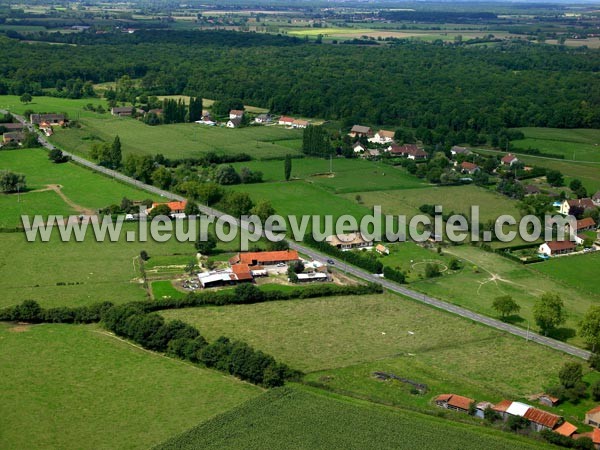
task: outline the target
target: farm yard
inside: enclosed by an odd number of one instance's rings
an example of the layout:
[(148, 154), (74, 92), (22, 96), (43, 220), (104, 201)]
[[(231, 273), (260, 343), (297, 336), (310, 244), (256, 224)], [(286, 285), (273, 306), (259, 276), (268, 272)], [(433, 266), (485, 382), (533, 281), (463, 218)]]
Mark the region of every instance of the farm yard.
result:
[(437, 418), (403, 412), (361, 401), (340, 397), (324, 392), (299, 386), (294, 386), (271, 391), (163, 443), (158, 449), (163, 450), (242, 448), (250, 449), (277, 448), (284, 447), (298, 449), (302, 448), (327, 449), (335, 448), (354, 449), (369, 448), (375, 441), (379, 449), (416, 448), (479, 449), (483, 446), (500, 450), (518, 448), (529, 449), (549, 447), (541, 443), (493, 430), (465, 425), (459, 426)]
[[(3, 401), (0, 408), (3, 424), (1, 441), (4, 449), (43, 448), (80, 449), (84, 445), (89, 448), (102, 449), (118, 448), (147, 449), (197, 424), (259, 395), (263, 390), (231, 377), (225, 377), (216, 372), (149, 352), (109, 334), (95, 326), (53, 325), (15, 325), (2, 323), (0, 327), (0, 340), (4, 349), (0, 355), (0, 371)], [(27, 424), (28, 432), (23, 432), (23, 424)]]

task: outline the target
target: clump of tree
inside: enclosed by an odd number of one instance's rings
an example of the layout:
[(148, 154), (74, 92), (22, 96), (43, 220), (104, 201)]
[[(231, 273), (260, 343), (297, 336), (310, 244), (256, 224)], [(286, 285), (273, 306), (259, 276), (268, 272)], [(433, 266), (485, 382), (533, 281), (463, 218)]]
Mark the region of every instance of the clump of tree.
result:
[(239, 174), (236, 171), (232, 165), (223, 165), (218, 167), (214, 177), (216, 182), (221, 185), (233, 185), (242, 183), (245, 184), (249, 184), (262, 182), (263, 173), (259, 171), (254, 171), (246, 167), (242, 167)]
[(330, 137), (325, 129), (321, 126), (314, 126), (310, 125), (304, 129), (302, 143), (302, 152), (308, 155), (319, 156), (329, 156), (334, 152), (330, 142)]
[(425, 266), (425, 277), (428, 278), (433, 278), (441, 276), (441, 272), (438, 264), (434, 263), (427, 263)]
[(533, 312), (534, 320), (542, 332), (545, 336), (552, 331), (565, 322), (566, 318), (566, 314), (564, 310), (564, 304), (561, 298), (556, 294), (546, 292), (536, 302), (534, 305)]
[(63, 154), (61, 150), (57, 148), (52, 148), (54, 149), (50, 150), (48, 156), (50, 161), (54, 163), (58, 164), (66, 162), (70, 160), (69, 156)]
[(403, 284), (406, 282), (406, 278), (405, 274), (401, 271), (388, 266), (384, 266), (383, 271), (384, 278), (394, 281), (398, 283)]
[(120, 167), (122, 162), (122, 155), (121, 144), (119, 136), (116, 136), (112, 143), (94, 143), (90, 152), (90, 157), (101, 165), (111, 169), (116, 169)]
[(292, 165), (292, 159), (290, 154), (286, 154), (284, 161), (284, 175), (285, 181), (289, 181), (290, 177), (291, 177)]
[(514, 300), (510, 295), (504, 295), (495, 298), (492, 304), (492, 308), (499, 313), (502, 319), (504, 320), (511, 315), (519, 313), (520, 307)]
[(561, 368), (558, 375), (559, 377), (559, 385), (548, 389), (548, 393), (558, 398), (562, 401), (566, 400), (572, 403), (578, 403), (581, 399), (586, 397), (587, 384), (583, 380), (583, 368), (581, 364), (576, 362), (566, 362)]
[(9, 171), (0, 171), (0, 192), (6, 193), (23, 192), (26, 188), (26, 180), (25, 175), (16, 173)]

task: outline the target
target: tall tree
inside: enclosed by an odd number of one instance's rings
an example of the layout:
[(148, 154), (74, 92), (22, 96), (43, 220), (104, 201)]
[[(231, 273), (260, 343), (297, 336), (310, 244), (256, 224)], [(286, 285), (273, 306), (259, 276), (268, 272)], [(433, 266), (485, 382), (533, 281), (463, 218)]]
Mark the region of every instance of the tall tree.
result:
[(580, 324), (578, 335), (583, 338), (589, 346), (590, 345), (594, 350), (600, 343), (600, 305), (592, 305), (589, 309)]
[(534, 320), (544, 334), (545, 335), (566, 321), (566, 315), (564, 309), (564, 304), (561, 298), (555, 294), (547, 292), (542, 295), (536, 302), (533, 309)]
[(285, 180), (288, 182), (291, 176), (292, 166), (292, 159), (290, 154), (285, 155), (284, 166), (284, 172)]
[(520, 312), (520, 307), (513, 299), (510, 295), (505, 295), (495, 298), (492, 305), (493, 309), (497, 311), (501, 316), (504, 319), (511, 314)]
[(110, 148), (109, 159), (109, 163), (111, 168), (115, 169), (121, 166), (122, 159), (122, 155), (121, 144), (118, 134), (114, 139), (112, 144)]

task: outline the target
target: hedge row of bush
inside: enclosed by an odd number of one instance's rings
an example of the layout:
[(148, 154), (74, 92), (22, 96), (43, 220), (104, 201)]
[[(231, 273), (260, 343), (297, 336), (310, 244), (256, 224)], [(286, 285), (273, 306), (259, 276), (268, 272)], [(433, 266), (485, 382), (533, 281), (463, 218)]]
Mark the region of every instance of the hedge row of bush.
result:
[(587, 437), (583, 437), (576, 439), (558, 434), (558, 433), (548, 430), (541, 430), (540, 435), (548, 442), (555, 445), (560, 446), (567, 448), (572, 448), (586, 450), (593, 450), (596, 448), (591, 438)]
[(211, 344), (204, 339), (197, 329), (179, 320), (166, 321), (163, 317), (155, 313), (146, 313), (137, 302), (113, 307), (104, 312), (102, 316), (102, 324), (117, 335), (127, 338), (150, 350), (167, 353), (230, 374), (255, 384), (267, 387), (282, 386), (286, 379), (299, 377), (300, 373), (278, 362), (271, 356), (255, 350), (243, 341), (232, 341), (222, 336)]
[(402, 284), (404, 284), (406, 280), (406, 275), (402, 272), (387, 266), (385, 266), (383, 270), (384, 278), (388, 279), (395, 282)]
[(333, 246), (326, 242), (320, 242), (315, 240), (311, 235), (306, 235), (304, 241), (304, 243), (321, 252), (345, 261), (351, 264), (373, 273), (379, 274), (383, 272), (383, 264), (370, 254), (364, 255), (360, 252), (354, 251), (347, 251), (345, 252)]
[(95, 323), (100, 321), (103, 313), (114, 306), (111, 302), (101, 302), (92, 304), (88, 306), (74, 307), (57, 307), (44, 309), (35, 300), (26, 300), (19, 305), (2, 309), (0, 311), (0, 321), (18, 321), (32, 323)]

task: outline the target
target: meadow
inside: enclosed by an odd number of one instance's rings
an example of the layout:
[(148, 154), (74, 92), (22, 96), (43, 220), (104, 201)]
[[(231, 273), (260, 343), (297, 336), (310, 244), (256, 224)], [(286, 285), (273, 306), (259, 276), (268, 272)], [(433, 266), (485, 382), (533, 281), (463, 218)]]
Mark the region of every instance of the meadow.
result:
[[(0, 170), (8, 170), (25, 175), (28, 192), (19, 195), (13, 194), (0, 194), (0, 207), (4, 213), (0, 216), (0, 227), (13, 227), (21, 224), (20, 215), (51, 214), (76, 214), (90, 209), (94, 210), (114, 204), (119, 204), (124, 196), (132, 200), (157, 199), (157, 197), (72, 163), (56, 164), (49, 161), (47, 151), (43, 149), (20, 149), (18, 150), (0, 151)], [(58, 189), (66, 198), (61, 197), (56, 191), (47, 190), (49, 185), (60, 185)]]
[(0, 95), (0, 108), (21, 115), (30, 110), (39, 113), (64, 113), (72, 120), (84, 118), (99, 118), (104, 116), (91, 111), (84, 110), (85, 105), (92, 104), (95, 106), (102, 105), (105, 110), (109, 110), (108, 104), (106, 100), (102, 98), (68, 99), (44, 96), (35, 96), (30, 103), (22, 103), (19, 96), (11, 95)]
[(600, 130), (592, 129), (566, 129), (525, 127), (527, 128), (517, 128), (525, 135), (525, 139), (512, 141), (516, 150), (521, 149), (536, 148), (545, 153), (559, 154), (564, 156), (565, 160), (600, 162)]
[(583, 291), (593, 295), (598, 295), (598, 282), (597, 278), (600, 273), (600, 252), (559, 258), (553, 258), (542, 264), (533, 265), (532, 268), (536, 271), (575, 289)]
[(467, 450), (484, 448), (505, 449), (524, 448), (549, 448), (544, 444), (511, 434), (469, 425), (452, 423), (441, 419), (379, 406), (298, 386), (272, 390), (238, 407), (165, 442), (157, 448), (161, 450), (242, 448), (247, 449), (282, 448), (291, 449), (361, 449), (375, 447), (382, 449), (414, 448), (455, 449)]
[(4, 449), (43, 448), (77, 449), (82, 447), (100, 449), (124, 448), (143, 449), (156, 445), (172, 436), (260, 394), (261, 389), (216, 372), (146, 351), (106, 333), (95, 326), (52, 325), (18, 326), (0, 323), (0, 340), (3, 344), (0, 360), (1, 391), (3, 400), (0, 410), (3, 424), (0, 445)]
[[(289, 153), (298, 155), (300, 147), (298, 139), (301, 138), (301, 131), (288, 129), (277, 126), (251, 126), (244, 128), (234, 129), (218, 126), (213, 127), (191, 123), (149, 126), (138, 120), (126, 117), (120, 118), (105, 114), (92, 118), (84, 118), (80, 120), (81, 128), (59, 129), (50, 140), (60, 147), (87, 157), (94, 142), (112, 141), (117, 134), (121, 139), (123, 154), (162, 154), (168, 158), (188, 158), (199, 157), (205, 153), (232, 154), (246, 153), (255, 158), (282, 157)], [(286, 145), (288, 141), (294, 144)]]

